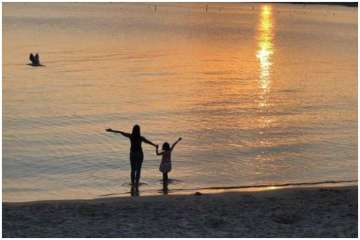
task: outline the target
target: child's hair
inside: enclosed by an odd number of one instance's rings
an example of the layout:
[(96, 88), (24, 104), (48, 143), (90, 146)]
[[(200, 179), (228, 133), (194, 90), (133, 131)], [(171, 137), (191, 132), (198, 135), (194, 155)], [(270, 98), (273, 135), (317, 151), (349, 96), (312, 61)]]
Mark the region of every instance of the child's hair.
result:
[(162, 145), (162, 149), (165, 151), (166, 151), (170, 150), (170, 146), (168, 142), (166, 142)]

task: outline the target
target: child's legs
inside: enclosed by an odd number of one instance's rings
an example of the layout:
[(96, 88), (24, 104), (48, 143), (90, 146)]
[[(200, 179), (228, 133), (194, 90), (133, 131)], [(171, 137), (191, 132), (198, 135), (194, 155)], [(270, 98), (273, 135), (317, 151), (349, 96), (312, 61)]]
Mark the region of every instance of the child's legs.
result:
[(168, 193), (168, 187), (167, 174), (163, 174), (163, 192), (166, 196)]
[(168, 174), (169, 173), (165, 172), (163, 174), (163, 182), (167, 182), (168, 180)]

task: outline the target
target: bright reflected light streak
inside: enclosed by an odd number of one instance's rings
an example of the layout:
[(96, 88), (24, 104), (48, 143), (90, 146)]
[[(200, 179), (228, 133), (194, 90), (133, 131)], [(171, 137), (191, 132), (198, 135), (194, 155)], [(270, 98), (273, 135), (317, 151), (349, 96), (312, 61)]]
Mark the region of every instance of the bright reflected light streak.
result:
[(260, 87), (266, 92), (270, 89), (270, 71), (272, 63), (271, 61), (271, 57), (273, 54), (273, 42), (272, 44), (273, 36), (272, 10), (272, 7), (268, 5), (264, 5), (261, 7), (260, 18), (260, 22), (258, 26), (258, 48), (255, 56), (259, 59), (260, 67), (260, 72), (259, 79)]

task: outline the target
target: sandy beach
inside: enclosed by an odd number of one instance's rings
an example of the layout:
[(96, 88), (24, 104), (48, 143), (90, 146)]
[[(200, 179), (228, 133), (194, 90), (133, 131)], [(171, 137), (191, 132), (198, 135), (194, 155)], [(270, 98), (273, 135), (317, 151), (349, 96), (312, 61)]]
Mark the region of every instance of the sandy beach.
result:
[(214, 194), (173, 195), (163, 196), (111, 198), (90, 200), (44, 201), (21, 203), (3, 203), (3, 237), (357, 237), (358, 225), (357, 186), (355, 187), (331, 187), (285, 189), (257, 192), (229, 192)]

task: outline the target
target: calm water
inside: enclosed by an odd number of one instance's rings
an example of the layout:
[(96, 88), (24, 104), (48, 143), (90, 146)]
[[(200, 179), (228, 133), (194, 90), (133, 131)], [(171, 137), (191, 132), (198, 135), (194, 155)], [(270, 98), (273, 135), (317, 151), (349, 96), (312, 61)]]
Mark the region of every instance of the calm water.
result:
[[(155, 4), (69, 3), (3, 3), (3, 199), (7, 201), (21, 201), (45, 199), (93, 198), (105, 195), (115, 195), (129, 191), (129, 144), (126, 138), (103, 131), (108, 127), (130, 131), (134, 122), (141, 125), (143, 135), (156, 143), (172, 142), (181, 136), (183, 140), (174, 151), (171, 189), (291, 183), (333, 180), (337, 181), (357, 179), (357, 8), (333, 6), (310, 6), (279, 4), (209, 4), (207, 12), (204, 4)], [(156, 192), (162, 188), (158, 167), (160, 160), (155, 154), (153, 146), (144, 145), (145, 156), (140, 193)], [(27, 65), (29, 52), (38, 52), (45, 67), (33, 68)]]

